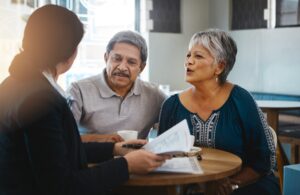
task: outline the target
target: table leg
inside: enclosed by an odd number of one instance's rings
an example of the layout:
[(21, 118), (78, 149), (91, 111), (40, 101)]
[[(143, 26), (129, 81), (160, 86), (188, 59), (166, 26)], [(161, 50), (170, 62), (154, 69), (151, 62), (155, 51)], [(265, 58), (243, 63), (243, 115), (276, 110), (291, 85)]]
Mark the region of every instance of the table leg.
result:
[(205, 185), (205, 195), (215, 195), (216, 193), (216, 187), (217, 183), (214, 181), (209, 181), (211, 182), (206, 182)]

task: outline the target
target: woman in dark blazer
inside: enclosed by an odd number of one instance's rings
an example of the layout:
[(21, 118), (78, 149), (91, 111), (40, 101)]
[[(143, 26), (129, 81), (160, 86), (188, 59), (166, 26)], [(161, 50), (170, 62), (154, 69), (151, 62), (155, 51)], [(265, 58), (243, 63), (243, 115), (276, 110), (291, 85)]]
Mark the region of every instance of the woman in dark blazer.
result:
[[(77, 53), (77, 47), (83, 36), (83, 26), (76, 15), (65, 8), (53, 5), (47, 5), (36, 10), (30, 17), (25, 28), (21, 52), (13, 60), (9, 69), (10, 75), (0, 84), (0, 194), (9, 195), (42, 195), (83, 194), (96, 195), (109, 193), (114, 188), (129, 179), (129, 173), (146, 173), (161, 165), (166, 158), (142, 150), (130, 151), (122, 148), (122, 143), (90, 143), (82, 144), (75, 121), (68, 105), (64, 92), (56, 83), (58, 76), (70, 69)], [(98, 163), (96, 167), (88, 168), (86, 163)], [(131, 142), (144, 144), (145, 140), (137, 140)], [(126, 155), (115, 159), (114, 155)]]

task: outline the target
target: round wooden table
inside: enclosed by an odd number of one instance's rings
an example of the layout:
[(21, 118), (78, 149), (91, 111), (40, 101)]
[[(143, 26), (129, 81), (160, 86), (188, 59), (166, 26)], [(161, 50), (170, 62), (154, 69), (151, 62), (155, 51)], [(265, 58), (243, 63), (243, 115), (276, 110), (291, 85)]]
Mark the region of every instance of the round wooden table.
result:
[[(178, 186), (195, 183), (207, 183), (215, 181), (226, 177), (231, 176), (238, 172), (241, 168), (242, 161), (239, 157), (235, 155), (228, 152), (222, 151), (217, 149), (207, 148), (202, 148), (202, 158), (199, 162), (204, 173), (202, 174), (193, 174), (171, 173), (152, 173), (145, 175), (131, 175), (129, 181), (124, 184), (121, 191), (125, 194), (130, 194), (130, 192), (126, 192), (125, 187), (131, 187), (131, 190), (137, 194), (143, 192), (143, 194), (147, 193), (156, 195), (161, 194), (180, 194), (178, 190)], [(160, 190), (155, 190), (155, 187), (160, 187)], [(164, 192), (159, 193), (163, 188)]]

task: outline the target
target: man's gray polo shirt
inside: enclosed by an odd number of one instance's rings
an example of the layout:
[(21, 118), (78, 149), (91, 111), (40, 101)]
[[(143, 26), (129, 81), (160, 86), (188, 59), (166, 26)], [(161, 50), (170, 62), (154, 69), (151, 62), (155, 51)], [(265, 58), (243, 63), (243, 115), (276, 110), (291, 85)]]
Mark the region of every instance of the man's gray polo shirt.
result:
[(123, 129), (138, 130), (139, 132), (139, 138), (145, 138), (148, 132), (154, 124), (158, 122), (161, 105), (167, 96), (153, 84), (137, 79), (135, 82), (133, 87), (124, 99), (111, 90), (106, 81), (104, 75), (105, 69), (101, 74), (72, 83), (68, 92), (71, 96), (73, 100), (71, 107), (72, 111), (77, 122), (89, 133), (111, 134)]

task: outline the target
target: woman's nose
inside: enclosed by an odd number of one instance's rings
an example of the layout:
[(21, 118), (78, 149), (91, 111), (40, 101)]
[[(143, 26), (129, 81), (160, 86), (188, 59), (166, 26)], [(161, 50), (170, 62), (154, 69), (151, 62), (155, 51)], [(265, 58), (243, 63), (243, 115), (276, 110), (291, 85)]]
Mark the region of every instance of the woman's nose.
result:
[(185, 61), (185, 65), (186, 67), (193, 64), (193, 59), (191, 57), (187, 57)]

